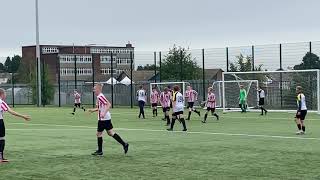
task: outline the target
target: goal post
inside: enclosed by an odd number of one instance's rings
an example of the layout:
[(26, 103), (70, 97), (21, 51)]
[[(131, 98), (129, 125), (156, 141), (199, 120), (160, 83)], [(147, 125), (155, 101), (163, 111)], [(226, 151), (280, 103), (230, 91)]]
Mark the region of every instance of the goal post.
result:
[(185, 98), (184, 94), (186, 90), (186, 86), (190, 85), (190, 83), (188, 82), (160, 82), (158, 83), (150, 83), (150, 89), (149, 96), (152, 92), (152, 88), (155, 87), (156, 87), (159, 94), (163, 91), (165, 87), (171, 86), (172, 89), (174, 85), (179, 85), (181, 89), (181, 93), (182, 93), (184, 98)]
[[(246, 90), (246, 94), (248, 98), (248, 102), (247, 103), (249, 108), (256, 108), (258, 105), (258, 96), (256, 92), (256, 88), (257, 89), (259, 84), (258, 80), (233, 80), (235, 81), (229, 80), (231, 81), (214, 81), (212, 85), (212, 87), (216, 97), (216, 107), (218, 108), (222, 108), (228, 110), (241, 110), (238, 106), (239, 99), (237, 98), (239, 97), (240, 85), (243, 85), (245, 90)], [(224, 97), (223, 94), (227, 94), (227, 97)]]
[(292, 111), (296, 111), (297, 107), (296, 102), (296, 94), (295, 90), (296, 86), (302, 86), (304, 95), (306, 96), (306, 100), (308, 111), (312, 112), (316, 112), (320, 114), (320, 69), (310, 69), (308, 70), (298, 70), (264, 71), (236, 72), (223, 72), (222, 75), (222, 106), (224, 111), (227, 111), (228, 107), (228, 96), (230, 96), (230, 93), (234, 93), (227, 85), (229, 81), (240, 81), (247, 80), (252, 81), (252, 79), (258, 80), (258, 85), (264, 90), (266, 95), (265, 100), (265, 106), (268, 110), (273, 111), (283, 111), (287, 112)]

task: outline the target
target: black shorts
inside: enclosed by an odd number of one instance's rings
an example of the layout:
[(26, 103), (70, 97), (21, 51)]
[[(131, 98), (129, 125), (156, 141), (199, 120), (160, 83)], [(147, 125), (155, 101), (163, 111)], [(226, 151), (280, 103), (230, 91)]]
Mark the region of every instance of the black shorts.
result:
[(81, 104), (82, 103), (74, 103), (74, 107), (76, 107), (80, 108)]
[(207, 111), (211, 111), (213, 114), (215, 112), (215, 108), (207, 107)]
[(103, 120), (105, 121), (99, 120), (98, 123), (97, 131), (99, 132), (103, 132), (105, 130), (107, 131), (113, 129), (113, 126), (111, 120)]
[(188, 104), (187, 108), (193, 108), (194, 104), (194, 102), (188, 102)]
[(170, 102), (170, 108), (174, 107), (172, 106), (172, 102)]
[(259, 104), (260, 106), (264, 105), (264, 98), (260, 98), (259, 100)]
[(170, 107), (166, 107), (162, 108), (163, 110), (163, 112), (167, 112), (170, 111)]
[(301, 110), (300, 113), (300, 115), (298, 115), (298, 111), (297, 110), (296, 118), (300, 119), (301, 120), (305, 120), (305, 118), (307, 114), (307, 110)]
[(157, 107), (158, 104), (156, 103), (152, 103), (152, 107)]
[(171, 115), (176, 116), (183, 114), (183, 111), (179, 111), (177, 112), (173, 112), (173, 114)]
[(5, 136), (5, 127), (3, 119), (0, 119), (0, 138), (6, 137)]

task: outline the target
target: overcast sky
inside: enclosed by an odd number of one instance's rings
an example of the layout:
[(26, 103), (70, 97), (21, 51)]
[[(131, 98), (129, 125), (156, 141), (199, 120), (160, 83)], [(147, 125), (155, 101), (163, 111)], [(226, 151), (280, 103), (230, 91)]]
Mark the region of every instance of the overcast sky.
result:
[[(138, 50), (165, 50), (175, 44), (192, 48), (200, 48), (234, 46), (244, 45), (319, 40), (320, 34), (319, 12), (320, 6), (320, 0), (112, 0), (39, 0), (40, 26), (40, 43), (45, 44), (70, 44), (74, 43), (80, 45), (94, 43), (98, 44), (123, 45), (130, 40)], [(35, 19), (34, 0), (0, 0), (0, 11), (1, 24), (0, 33), (0, 57), (16, 54), (20, 54), (21, 46), (35, 44)]]

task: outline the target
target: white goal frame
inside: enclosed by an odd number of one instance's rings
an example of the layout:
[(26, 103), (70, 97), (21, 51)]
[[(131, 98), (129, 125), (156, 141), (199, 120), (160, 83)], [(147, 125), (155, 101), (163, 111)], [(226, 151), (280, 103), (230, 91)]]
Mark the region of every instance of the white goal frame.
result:
[[(223, 103), (227, 100), (225, 100), (225, 96), (222, 95), (225, 94), (224, 82), (225, 83), (232, 83), (232, 82), (240, 84), (241, 83), (247, 83), (254, 82), (256, 83), (256, 87), (257, 89), (259, 85), (259, 81), (257, 80), (233, 80), (229, 81), (214, 81), (212, 85), (212, 87), (213, 89), (215, 84), (219, 84), (218, 88), (219, 90), (218, 94), (219, 100), (220, 100), (219, 105), (218, 105), (215, 107), (221, 108), (225, 111), (226, 107), (225, 109), (225, 103)], [(222, 92), (221, 90), (221, 86), (220, 86), (222, 83)], [(250, 91), (247, 91), (247, 96), (249, 92)], [(257, 99), (258, 99), (258, 93), (257, 95)], [(258, 101), (257, 100), (257, 105), (258, 105)], [(235, 108), (238, 109), (240, 110), (240, 108)], [(223, 91), (223, 94), (222, 93)]]
[[(317, 76), (317, 110), (309, 111), (311, 112), (315, 112), (319, 114), (320, 114), (320, 70), (318, 69), (308, 69), (306, 70), (289, 70), (271, 71), (256, 71), (238, 72), (222, 72), (222, 81), (224, 82), (228, 82), (226, 81), (225, 80), (225, 75), (240, 74), (261, 74), (278, 73), (290, 73), (309, 72), (316, 72)], [(222, 105), (223, 103), (223, 110), (225, 113), (225, 95), (224, 88), (225, 90), (225, 85), (226, 84), (222, 83), (223, 93), (222, 91), (223, 100)], [(278, 112), (293, 112), (296, 110), (273, 110), (271, 111)]]

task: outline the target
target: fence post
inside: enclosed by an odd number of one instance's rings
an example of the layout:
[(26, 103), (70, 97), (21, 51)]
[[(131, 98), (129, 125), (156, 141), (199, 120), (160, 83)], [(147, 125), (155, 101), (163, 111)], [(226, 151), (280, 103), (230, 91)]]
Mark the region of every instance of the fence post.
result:
[[(92, 87), (94, 87), (95, 83), (95, 68), (94, 63), (94, 59), (92, 56)], [(94, 109), (95, 105), (95, 95), (93, 91), (92, 93), (92, 106)]]
[(254, 47), (252, 44), (252, 71), (255, 71), (255, 62), (254, 51)]
[(312, 53), (312, 42), (310, 40), (309, 45), (309, 52)]
[(58, 63), (58, 97), (59, 95), (58, 99), (59, 103), (59, 107), (61, 107), (61, 73), (60, 75), (61, 72), (60, 67), (61, 69), (60, 65), (61, 67), (60, 63), (60, 59), (59, 54), (57, 59), (58, 61), (57, 65)]
[(113, 54), (111, 51), (111, 106), (113, 109), (114, 105), (114, 96), (113, 98), (114, 93), (113, 90), (114, 92), (113, 85), (114, 87), (113, 76)]
[[(280, 72), (280, 106), (282, 109), (283, 105), (283, 96), (282, 83), (283, 85), (282, 80), (282, 72)], [(280, 58), (279, 56), (280, 60), (280, 70), (283, 70), (282, 63), (282, 44), (280, 44), (279, 48), (280, 54), (279, 52)]]
[(180, 53), (180, 80), (182, 83), (183, 79), (183, 74), (182, 76), (183, 70), (183, 66), (182, 68), (183, 64), (183, 51), (181, 48)]
[(156, 77), (157, 73), (157, 69), (156, 56), (156, 52), (154, 52), (154, 67), (155, 65), (154, 70), (154, 82), (156, 83), (157, 82)]
[(226, 48), (226, 70), (228, 73), (229, 69), (229, 50), (227, 46)]
[[(44, 92), (45, 87), (44, 84), (45, 70), (45, 62), (43, 58), (42, 67), (42, 73), (41, 82), (42, 80), (41, 85), (42, 86), (41, 93), (42, 91), (41, 97)], [(43, 102), (42, 103), (42, 104), (44, 108), (46, 104), (45, 103), (43, 100), (44, 98), (43, 96), (41, 99)]]
[(12, 71), (11, 75), (11, 79), (12, 89), (12, 107), (15, 107), (14, 98), (14, 74)]
[(159, 81), (162, 82), (162, 81), (161, 74), (162, 76), (161, 69), (162, 60), (161, 55), (161, 50), (159, 53)]
[(130, 51), (130, 71), (131, 69), (130, 73), (131, 85), (130, 87), (131, 95), (130, 97), (132, 98), (130, 99), (131, 101), (130, 100), (131, 108), (133, 108), (133, 53), (134, 52)]
[(204, 51), (206, 50), (202, 49), (202, 74), (203, 80), (202, 78), (203, 82), (202, 81), (203, 84), (203, 101), (205, 101), (205, 56)]
[(74, 77), (75, 85), (74, 83), (75, 87), (74, 85), (75, 89), (77, 89), (77, 59), (74, 51), (73, 50), (74, 56)]
[(40, 87), (39, 81), (39, 77), (40, 79), (41, 74), (39, 74), (39, 61), (37, 57), (36, 64), (36, 80), (37, 80), (36, 84), (37, 90), (36, 89), (37, 99), (37, 107), (40, 107), (41, 101), (40, 103), (39, 97), (41, 96), (39, 90), (39, 85)]

